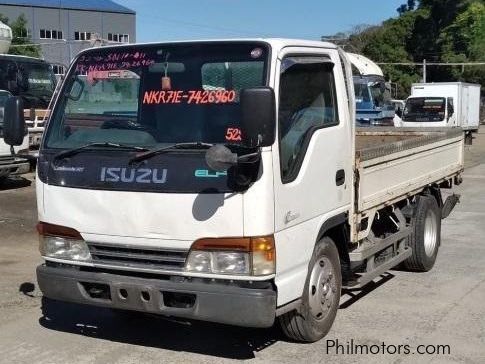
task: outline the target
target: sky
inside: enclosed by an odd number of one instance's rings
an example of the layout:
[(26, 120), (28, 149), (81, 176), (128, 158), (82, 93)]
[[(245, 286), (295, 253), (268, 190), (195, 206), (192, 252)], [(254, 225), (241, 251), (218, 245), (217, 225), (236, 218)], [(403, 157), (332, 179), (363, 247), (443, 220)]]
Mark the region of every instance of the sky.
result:
[(248, 0), (116, 0), (114, 1), (137, 12), (137, 42), (145, 42), (190, 39), (257, 37), (281, 37), (319, 40), (322, 35), (331, 35), (341, 31), (347, 31), (360, 24), (378, 24), (387, 18), (397, 16), (396, 10), (405, 0)]

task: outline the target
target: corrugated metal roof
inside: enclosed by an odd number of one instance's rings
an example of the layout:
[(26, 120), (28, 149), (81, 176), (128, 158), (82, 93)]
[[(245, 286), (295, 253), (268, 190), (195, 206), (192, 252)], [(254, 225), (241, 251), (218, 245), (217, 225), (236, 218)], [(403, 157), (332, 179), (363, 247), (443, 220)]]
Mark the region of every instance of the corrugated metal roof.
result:
[(80, 10), (84, 10), (108, 12), (131, 14), (135, 14), (135, 11), (120, 5), (110, 0), (2, 0), (0, 5), (7, 5), (28, 6), (46, 8), (59, 8)]

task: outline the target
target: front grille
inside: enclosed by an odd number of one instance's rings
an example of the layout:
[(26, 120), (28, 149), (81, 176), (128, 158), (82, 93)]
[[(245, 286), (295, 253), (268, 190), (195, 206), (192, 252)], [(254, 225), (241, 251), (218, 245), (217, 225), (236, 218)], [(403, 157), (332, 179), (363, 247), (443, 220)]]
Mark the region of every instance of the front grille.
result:
[(106, 265), (111, 267), (159, 270), (181, 271), (184, 267), (187, 255), (187, 251), (177, 250), (163, 250), (155, 248), (138, 247), (136, 248), (121, 246), (108, 245), (95, 243), (88, 243), (89, 249), (94, 263)]

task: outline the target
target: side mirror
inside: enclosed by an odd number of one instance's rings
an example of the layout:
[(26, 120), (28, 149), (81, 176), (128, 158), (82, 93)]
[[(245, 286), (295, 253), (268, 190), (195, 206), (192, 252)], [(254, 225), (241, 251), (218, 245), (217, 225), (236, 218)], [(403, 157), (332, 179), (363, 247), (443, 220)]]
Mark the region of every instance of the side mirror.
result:
[(275, 136), (275, 118), (276, 114), (275, 107), (275, 97), (274, 90), (269, 87), (258, 87), (254, 88), (248, 88), (241, 90), (240, 98), (241, 112), (241, 122), (243, 141), (248, 147), (260, 147), (269, 146), (273, 144)]
[(213, 170), (217, 172), (222, 172), (226, 171), (233, 166), (237, 165), (238, 161), (238, 157), (237, 154), (233, 153), (225, 146), (221, 144), (216, 144), (209, 149), (208, 149), (205, 155), (206, 162), (209, 167)]
[(66, 96), (70, 99), (74, 101), (79, 101), (81, 97), (85, 87), (85, 83), (76, 76), (74, 79), (70, 89), (66, 94)]
[(23, 100), (19, 97), (9, 97), (6, 101), (4, 111), (3, 133), (4, 139), (6, 144), (12, 146), (18, 146), (22, 145), (24, 138), (25, 132), (25, 128), (24, 109)]

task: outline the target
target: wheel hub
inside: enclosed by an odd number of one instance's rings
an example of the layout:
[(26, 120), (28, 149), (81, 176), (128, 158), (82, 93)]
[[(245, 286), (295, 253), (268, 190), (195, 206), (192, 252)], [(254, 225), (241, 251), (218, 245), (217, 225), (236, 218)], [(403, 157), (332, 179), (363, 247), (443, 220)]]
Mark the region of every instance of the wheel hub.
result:
[(336, 285), (335, 272), (335, 268), (331, 262), (327, 257), (320, 257), (315, 263), (312, 269), (309, 284), (309, 301), (310, 311), (313, 317), (318, 320), (322, 320), (326, 317), (335, 301)]
[(424, 228), (424, 244), (425, 252), (428, 257), (432, 257), (434, 255), (437, 245), (437, 238), (438, 234), (437, 233), (438, 229), (436, 215), (430, 208), (426, 214)]

